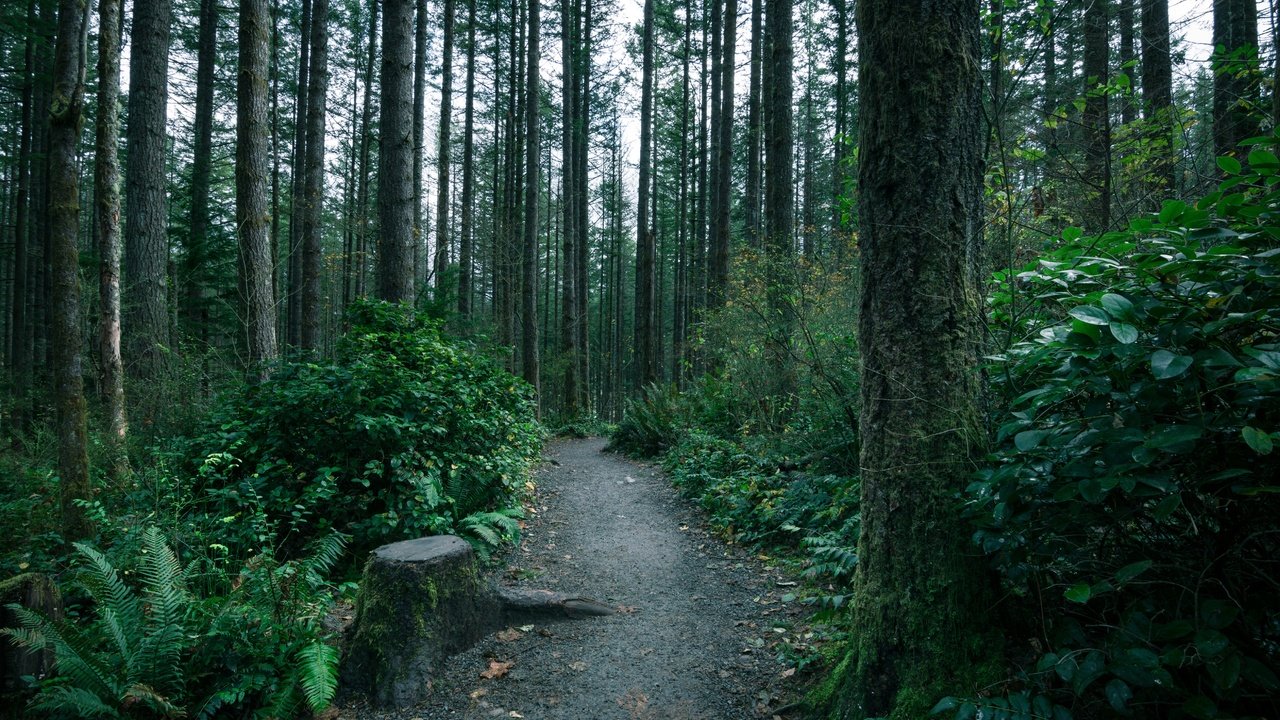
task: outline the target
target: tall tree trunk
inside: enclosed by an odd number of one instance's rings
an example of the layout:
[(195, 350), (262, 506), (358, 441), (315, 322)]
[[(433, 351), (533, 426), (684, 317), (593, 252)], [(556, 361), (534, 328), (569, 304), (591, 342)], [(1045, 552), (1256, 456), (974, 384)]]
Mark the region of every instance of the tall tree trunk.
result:
[(50, 114), (49, 170), (50, 188), (49, 220), (52, 251), (52, 357), (58, 445), (59, 486), (62, 536), (68, 539), (84, 539), (92, 533), (92, 526), (83, 507), (76, 503), (91, 497), (87, 447), (87, 427), (81, 351), (79, 254), (78, 247), (80, 208), (77, 150), (83, 123), (86, 60), (83, 50), (90, 6), (81, 0), (60, 0), (58, 14), (58, 28), (53, 71), (54, 85)]
[(655, 282), (655, 240), (649, 214), (654, 77), (653, 40), (654, 0), (645, 0), (642, 45), (642, 76), (641, 129), (637, 213), (637, 253), (635, 287), (635, 379), (637, 389), (655, 380), (654, 332)]
[(535, 396), (539, 396), (540, 378), (537, 314), (537, 280), (539, 165), (539, 126), (540, 92), (539, 60), (540, 50), (540, 0), (528, 0), (527, 76), (525, 110), (525, 185), (523, 249), (522, 254), (523, 378), (534, 388)]
[(1087, 184), (1085, 203), (1085, 230), (1091, 233), (1102, 233), (1109, 229), (1111, 208), (1110, 135), (1110, 118), (1105, 88), (1108, 82), (1109, 35), (1108, 30), (1108, 0), (1090, 0), (1085, 10), (1084, 65), (1083, 63), (1085, 103), (1082, 119), (1085, 147), (1085, 164), (1084, 177)]
[[(1131, 66), (1135, 59), (1134, 36), (1135, 25), (1134, 10), (1134, 0), (1119, 0), (1118, 9), (1119, 43), (1119, 60), (1121, 71), (1132, 80), (1134, 74)], [(1134, 86), (1132, 82), (1124, 91), (1121, 97), (1121, 121), (1127, 125), (1135, 120), (1137, 116), (1137, 106), (1135, 102), (1133, 91)]]
[(100, 368), (99, 391), (103, 401), (108, 424), (108, 437), (112, 443), (113, 471), (122, 469), (127, 423), (124, 393), (121, 345), (120, 265), (121, 259), (119, 137), (120, 44), (119, 29), (121, 14), (120, 0), (99, 0), (99, 17), (98, 80), (95, 163), (95, 188), (99, 267), (99, 333), (98, 342)]
[(579, 164), (575, 176), (577, 198), (573, 206), (579, 216), (574, 227), (577, 233), (575, 269), (577, 273), (576, 318), (578, 324), (577, 335), (579, 341), (577, 355), (579, 386), (579, 406), (589, 413), (591, 409), (590, 397), (591, 379), (590, 367), (589, 294), (590, 285), (588, 273), (589, 267), (589, 168), (588, 163), (591, 109), (592, 4), (594, 0), (579, 0), (581, 7), (578, 17), (581, 28), (578, 34), (580, 39), (577, 68), (579, 78), (575, 92), (578, 102), (578, 121), (575, 125), (577, 148), (574, 159)]
[(219, 19), (217, 0), (200, 0), (197, 59), (195, 108), (189, 227), (189, 234), (185, 248), (183, 279), (186, 283), (184, 300), (181, 314), (187, 330), (203, 346), (208, 343), (209, 319), (208, 307), (209, 264), (210, 180), (212, 165), (212, 147), (215, 63), (217, 58), (217, 31)]
[(794, 150), (792, 114), (793, 59), (792, 40), (793, 33), (792, 6), (788, 0), (768, 0), (766, 19), (767, 69), (766, 87), (765, 166), (764, 248), (769, 264), (768, 304), (775, 325), (771, 328), (771, 359), (777, 384), (775, 390), (780, 396), (789, 393), (793, 384), (790, 374), (790, 338), (793, 325), (789, 300), (794, 250), (794, 189), (793, 172)]
[(129, 74), (126, 185), (124, 329), (128, 358), (138, 380), (154, 378), (162, 367), (165, 350), (169, 345), (169, 321), (167, 311), (167, 279), (168, 251), (166, 187), (166, 122), (168, 67), (171, 21), (170, 0), (135, 0)]
[(577, 355), (580, 344), (576, 319), (578, 282), (576, 267), (577, 254), (574, 245), (578, 237), (574, 229), (577, 217), (574, 207), (577, 200), (575, 174), (579, 165), (575, 160), (577, 146), (575, 124), (577, 70), (576, 55), (578, 42), (576, 17), (577, 3), (572, 0), (561, 0), (562, 110), (562, 152), (561, 187), (564, 271), (562, 278), (561, 329), (561, 348), (565, 362), (563, 382), (563, 415), (574, 418), (579, 412), (578, 371)]
[(378, 201), (379, 237), (378, 297), (395, 303), (414, 302), (413, 228), (415, 203), (412, 166), (413, 152), (413, 13), (409, 0), (383, 0), (383, 49), (381, 89)]
[(684, 0), (684, 30), (681, 54), (682, 70), (679, 147), (679, 191), (677, 217), (677, 270), (673, 332), (673, 363), (672, 376), (682, 389), (687, 375), (687, 348), (689, 337), (689, 222), (689, 148), (691, 84), (692, 22), (692, 0)]
[(425, 143), (425, 103), (427, 87), (427, 67), (429, 47), (427, 0), (416, 0), (415, 46), (413, 104), (413, 173), (414, 221), (413, 250), (415, 278), (424, 276), (428, 267), (425, 251), (427, 240), (426, 195), (424, 181)]
[(289, 247), (287, 254), (287, 342), (290, 347), (299, 348), (302, 342), (303, 310), (304, 243), (302, 218), (305, 213), (306, 146), (308, 122), (307, 118), (311, 43), (311, 25), (313, 21), (313, 0), (301, 0), (300, 49), (297, 76), (297, 92), (294, 116), (294, 145), (291, 166), (291, 176)]
[(328, 80), (328, 28), (329, 0), (312, 0), (312, 8), (307, 99), (304, 194), (301, 219), (302, 233), (301, 329), (299, 346), (305, 350), (319, 350), (321, 341), (321, 278), (323, 266), (324, 202), (326, 119)]
[(845, 218), (845, 203), (847, 179), (846, 168), (847, 149), (850, 145), (847, 139), (852, 133), (849, 120), (848, 58), (850, 21), (848, 0), (833, 0), (836, 28), (836, 42), (834, 64), (836, 78), (834, 91), (835, 113), (834, 148), (832, 179), (832, 224), (834, 232), (837, 258), (842, 261), (848, 241), (847, 234), (849, 228)]
[(1240, 141), (1261, 134), (1259, 119), (1253, 110), (1258, 101), (1260, 78), (1258, 59), (1258, 37), (1256, 0), (1213, 0), (1213, 41), (1215, 48), (1223, 48), (1222, 52), (1215, 51), (1212, 63), (1214, 75), (1213, 108), (1214, 153), (1219, 156), (1236, 154)]
[(371, 3), (367, 43), (367, 61), (365, 65), (364, 94), (362, 109), (358, 190), (357, 188), (358, 222), (356, 241), (356, 262), (355, 294), (359, 297), (367, 296), (366, 277), (368, 267), (370, 223), (369, 217), (370, 155), (373, 139), (371, 130), (374, 66), (377, 60), (379, 10), (380, 3)]
[(267, 0), (241, 0), (239, 11), (236, 148), (236, 222), (239, 249), (238, 268), (239, 291), (243, 305), (246, 328), (246, 341), (251, 378), (263, 378), (265, 365), (276, 357), (277, 349), (274, 316), (274, 294), (272, 289), (273, 261), (270, 238), (272, 219), (268, 206), (267, 181), (270, 125), (268, 117), (269, 35), (273, 24)]
[(454, 17), (454, 0), (443, 0), (443, 57), (442, 64), (437, 182), (438, 186), (436, 220), (436, 248), (434, 260), (435, 288), (439, 297), (447, 295), (445, 276), (451, 250), (451, 240), (449, 230), (450, 144), (452, 113), (452, 92)]
[(1157, 159), (1150, 173), (1157, 191), (1174, 191), (1174, 123), (1172, 101), (1172, 67), (1170, 53), (1170, 42), (1168, 0), (1142, 0), (1141, 32), (1142, 50), (1142, 88), (1144, 117), (1152, 126)]
[(980, 225), (983, 137), (981, 60), (978, 0), (859, 0), (858, 7), (861, 114), (859, 194), (861, 297), (858, 317), (862, 384), (861, 420), (862, 518), (854, 592), (853, 626), (857, 628), (836, 717), (925, 717), (938, 696), (974, 692), (968, 681), (986, 644), (977, 640), (986, 601), (981, 559), (970, 549), (969, 532), (954, 499), (963, 488), (978, 437), (976, 354), (980, 339), (977, 290), (972, 283), (967, 252)]
[(725, 0), (722, 28), (723, 38), (723, 49), (721, 53), (721, 93), (718, 152), (714, 162), (716, 163), (712, 226), (710, 274), (708, 283), (709, 305), (713, 308), (721, 308), (724, 304), (728, 285), (730, 233), (729, 214), (731, 201), (734, 87), (734, 72), (736, 64), (736, 41), (737, 9), (736, 0)]
[[(23, 83), (21, 100), (15, 217), (14, 222), (14, 273), (11, 336), (9, 357), (12, 366), (15, 404), (14, 415), (14, 428), (19, 431), (25, 430), (28, 421), (27, 400), (31, 385), (32, 355), (29, 326), (28, 299), (30, 289), (31, 263), (29, 256), (32, 166), (32, 155), (35, 54), (34, 31), (25, 38)], [(36, 0), (28, 0), (28, 23), (34, 25), (36, 17)]]
[(476, 0), (468, 0), (468, 25), (467, 70), (464, 130), (463, 170), (461, 206), (458, 302), (458, 311), (465, 321), (471, 317), (474, 242), (473, 238), (474, 150), (474, 111), (476, 44)]

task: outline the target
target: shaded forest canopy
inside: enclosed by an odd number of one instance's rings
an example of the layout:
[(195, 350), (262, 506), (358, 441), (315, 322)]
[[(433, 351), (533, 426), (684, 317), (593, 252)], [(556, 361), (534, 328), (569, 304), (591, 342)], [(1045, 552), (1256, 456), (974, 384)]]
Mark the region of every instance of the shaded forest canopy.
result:
[(1171, 18), (1169, 0), (557, 0), (381, 0), (95, 0), (24, 0), (0, 8), (0, 441), (0, 579), (32, 572), (58, 580), (75, 623), (18, 610), (8, 636), (57, 655), (58, 673), (17, 691), (50, 715), (298, 714), (332, 702), (340, 658), (320, 617), (354, 592), (356, 559), (378, 543), (427, 534), (461, 534), (485, 557), (518, 539), (529, 474), (547, 431), (610, 434), (614, 449), (660, 460), (728, 538), (788, 556), (812, 581), (794, 600), (813, 604), (813, 641), (772, 648), (807, 683), (798, 707), (816, 717), (1273, 718), (1280, 689), (1275, 444), (1280, 438), (1280, 159), (1280, 19), (1269, 2), (1213, 0), (1195, 18)]

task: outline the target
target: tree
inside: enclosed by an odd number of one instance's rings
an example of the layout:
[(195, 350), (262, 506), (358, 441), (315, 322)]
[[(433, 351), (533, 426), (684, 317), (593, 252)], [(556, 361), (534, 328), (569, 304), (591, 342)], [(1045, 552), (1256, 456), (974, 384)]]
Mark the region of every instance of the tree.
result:
[(1214, 150), (1216, 155), (1234, 155), (1240, 141), (1260, 134), (1260, 123), (1254, 109), (1258, 102), (1259, 86), (1257, 8), (1255, 0), (1213, 0), (1213, 42), (1215, 47), (1212, 62), (1214, 78), (1213, 101), (1213, 128)]
[(166, 187), (166, 115), (171, 16), (170, 0), (135, 0), (129, 75), (126, 186), (124, 328), (128, 360), (138, 379), (150, 379), (162, 368), (164, 355), (169, 345), (169, 325), (167, 309), (167, 277), (168, 251)]
[(524, 237), (522, 257), (522, 312), (523, 332), (522, 365), (524, 378), (534, 389), (536, 397), (540, 387), (540, 367), (538, 341), (537, 306), (538, 209), (539, 179), (539, 126), (540, 92), (539, 60), (540, 50), (540, 0), (528, 0), (527, 76), (525, 110), (525, 166)]
[(577, 3), (572, 0), (561, 0), (561, 27), (562, 83), (561, 103), (562, 149), (561, 180), (563, 265), (561, 315), (561, 349), (566, 360), (563, 381), (563, 413), (571, 418), (579, 413), (578, 366), (576, 359), (580, 346), (579, 328), (576, 318), (579, 288), (576, 268), (578, 235), (575, 228), (578, 217), (575, 207), (578, 199), (575, 175), (578, 165), (575, 159), (578, 146), (575, 131), (578, 77), (576, 56), (579, 39), (576, 32)]
[(964, 488), (978, 434), (976, 361), (980, 335), (977, 291), (969, 271), (972, 236), (981, 226), (983, 124), (978, 0), (860, 0), (857, 9), (861, 71), (859, 241), (862, 257), (858, 334), (861, 356), (861, 520), (852, 627), (856, 628), (837, 706), (839, 717), (925, 718), (934, 700), (952, 690), (977, 693), (978, 687), (965, 684), (977, 664), (975, 637), (986, 607), (982, 563), (970, 546), (970, 533), (956, 506), (955, 494)]
[(52, 251), (52, 356), (58, 444), (58, 467), (62, 534), (69, 539), (83, 539), (91, 533), (92, 528), (84, 508), (76, 502), (89, 499), (91, 495), (87, 449), (88, 441), (81, 352), (79, 255), (77, 242), (79, 234), (80, 206), (77, 150), (83, 125), (85, 58), (82, 51), (83, 37), (88, 20), (88, 5), (78, 0), (63, 0), (59, 3), (57, 42), (55, 52), (53, 97), (50, 108), (49, 174), (50, 186), (49, 216)]
[(393, 302), (412, 302), (414, 298), (414, 209), (412, 161), (413, 104), (413, 14), (409, 0), (383, 0), (383, 50), (381, 88), (378, 205), (378, 297)]
[(195, 108), (189, 224), (189, 232), (185, 246), (185, 266), (186, 296), (182, 306), (182, 314), (188, 328), (203, 344), (207, 344), (209, 328), (208, 298), (209, 272), (210, 181), (212, 169), (212, 146), (214, 103), (214, 78), (217, 49), (217, 32), (219, 20), (218, 3), (214, 0), (200, 0), (199, 15)]
[(451, 249), (451, 241), (449, 229), (449, 195), (452, 84), (454, 35), (454, 0), (443, 0), (443, 55), (441, 75), (440, 117), (437, 174), (436, 247), (434, 261), (435, 287), (439, 295), (444, 296), (446, 270)]
[(270, 127), (268, 123), (269, 34), (272, 23), (267, 0), (242, 0), (239, 11), (239, 68), (237, 76), (236, 175), (236, 223), (239, 247), (238, 276), (246, 328), (247, 357), (252, 377), (261, 377), (264, 364), (275, 358), (277, 351), (274, 316), (273, 269), (270, 239), (272, 221), (267, 194)]
[(312, 12), (308, 42), (310, 46), (306, 99), (306, 134), (304, 158), (304, 196), (301, 209), (301, 226), (302, 246), (300, 296), (300, 324), (299, 347), (314, 351), (320, 347), (321, 318), (321, 276), (323, 264), (323, 225), (327, 91), (329, 73), (328, 62), (329, 0), (311, 0)]
[(471, 312), (474, 241), (473, 237), (474, 197), (474, 113), (476, 46), (476, 0), (468, 0), (468, 22), (467, 67), (464, 132), (462, 194), (461, 201), (458, 306), (459, 313), (466, 320), (470, 319)]
[(1108, 0), (1090, 0), (1085, 10), (1084, 47), (1084, 86), (1085, 102), (1082, 120), (1085, 137), (1085, 178), (1090, 187), (1086, 191), (1084, 222), (1086, 230), (1093, 233), (1101, 233), (1109, 229), (1111, 208), (1110, 133), (1110, 117), (1107, 94), (1109, 41), (1108, 24)]
[(649, 216), (654, 79), (653, 60), (654, 0), (645, 0), (642, 34), (642, 72), (641, 129), (637, 213), (637, 233), (634, 330), (635, 338), (635, 380), (637, 389), (653, 381), (656, 375), (655, 332), (655, 239)]
[(792, 4), (787, 0), (768, 0), (766, 12), (766, 64), (763, 69), (766, 74), (765, 129), (765, 166), (764, 247), (770, 270), (768, 301), (774, 324), (770, 338), (772, 360), (779, 385), (776, 390), (783, 394), (791, 390), (789, 351), (793, 320), (788, 298), (792, 281), (791, 259), (794, 254), (794, 193), (793, 168), (794, 154), (792, 101), (793, 97), (793, 37)]
[[(32, 365), (32, 348), (29, 339), (30, 318), (28, 312), (29, 276), (32, 263), (29, 256), (31, 232), (30, 213), (31, 204), (32, 159), (35, 53), (36, 38), (34, 31), (25, 38), (20, 117), (19, 144), (16, 172), (18, 176), (15, 196), (13, 261), (14, 265), (13, 295), (8, 356), (12, 365), (14, 385), (13, 394), (18, 401), (15, 409), (14, 426), (21, 431), (25, 428), (27, 418), (24, 410), (26, 397), (30, 389)], [(27, 18), (29, 25), (33, 25), (36, 18), (36, 0), (29, 0)]]
[(1143, 116), (1153, 127), (1152, 136), (1158, 150), (1159, 159), (1152, 171), (1152, 175), (1158, 187), (1174, 190), (1173, 132), (1172, 69), (1170, 54), (1168, 0), (1142, 0), (1141, 17), (1141, 53)]
[(725, 0), (723, 22), (723, 48), (721, 52), (721, 76), (720, 86), (722, 97), (720, 104), (719, 140), (717, 150), (714, 195), (712, 203), (712, 226), (710, 271), (708, 276), (709, 302), (712, 308), (723, 306), (728, 285), (730, 233), (729, 216), (731, 199), (734, 86), (734, 72), (736, 64), (736, 0)]
[(99, 393), (105, 406), (109, 436), (116, 446), (113, 450), (118, 460), (124, 457), (123, 444), (127, 431), (121, 340), (120, 269), (121, 255), (120, 216), (119, 124), (120, 52), (119, 24), (121, 20), (120, 0), (99, 0), (98, 82), (95, 157), (95, 218), (98, 241), (99, 267)]

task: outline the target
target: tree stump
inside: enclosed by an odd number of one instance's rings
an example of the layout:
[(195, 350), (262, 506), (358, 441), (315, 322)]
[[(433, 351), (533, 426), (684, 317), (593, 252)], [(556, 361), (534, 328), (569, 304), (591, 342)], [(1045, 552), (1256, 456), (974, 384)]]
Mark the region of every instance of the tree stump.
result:
[[(37, 573), (25, 573), (0, 582), (0, 628), (18, 628), (20, 624), (15, 615), (7, 606), (11, 604), (17, 604), (55, 619), (60, 618), (62, 613), (61, 596), (55, 583), (47, 576)], [(10, 699), (27, 688), (27, 684), (22, 678), (26, 676), (41, 677), (48, 674), (53, 666), (54, 660), (52, 651), (33, 652), (14, 643), (11, 638), (0, 637), (0, 707), (9, 706), (16, 711), (24, 705), (22, 701), (5, 702), (6, 697)], [(4, 710), (0, 710), (0, 717), (10, 717)]]
[(418, 703), (431, 692), (431, 679), (448, 655), (468, 648), (487, 634), (502, 610), (478, 572), (471, 546), (464, 540), (451, 536), (433, 536), (386, 545), (373, 551), (364, 569), (353, 631), (341, 677), (345, 689), (367, 694), (375, 705), (401, 707)]

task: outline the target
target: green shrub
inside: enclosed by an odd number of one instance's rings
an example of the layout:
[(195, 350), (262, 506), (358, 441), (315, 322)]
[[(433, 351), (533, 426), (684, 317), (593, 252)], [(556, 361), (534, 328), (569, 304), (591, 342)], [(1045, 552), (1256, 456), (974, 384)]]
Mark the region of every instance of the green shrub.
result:
[(525, 484), (528, 469), (538, 456), (541, 438), (530, 390), (524, 383), (440, 333), (439, 324), (387, 304), (363, 303), (351, 310), (351, 327), (338, 346), (334, 363), (294, 361), (282, 364), (264, 381), (231, 395), (216, 409), (202, 434), (181, 446), (207, 518), (243, 529), (238, 537), (219, 540), (242, 548), (259, 548), (264, 538), (278, 531), (287, 555), (315, 537), (335, 529), (352, 536), (357, 557), (372, 546), (403, 538), (458, 531), (467, 516), (510, 507)]
[(1011, 631), (1012, 636), (1043, 638), (1013, 656), (1037, 656), (1009, 695), (986, 703), (996, 717), (1016, 717), (1020, 707), (1057, 718), (1113, 714), (1168, 718), (1274, 717), (1279, 710), (1280, 606), (1276, 603), (1280, 552), (1280, 454), (1272, 452), (1280, 417), (1280, 196), (1275, 155), (1255, 151), (1251, 175), (1226, 158), (1224, 168), (1238, 175), (1195, 207), (1168, 201), (1158, 216), (1133, 222), (1127, 232), (1081, 239), (1077, 230), (1065, 235), (1066, 245), (1020, 273), (1000, 276), (993, 304), (995, 319), (1019, 339), (988, 368), (996, 388), (1007, 400), (1008, 415), (999, 423), (997, 451), (967, 491), (982, 548), (991, 555), (1008, 588), (1030, 605), (1024, 616), (1044, 619), (1041, 625)]
[(639, 396), (628, 400), (624, 407), (624, 415), (611, 436), (608, 450), (639, 458), (657, 457), (675, 444), (684, 425), (679, 393), (674, 386), (651, 384), (643, 389)]
[(323, 710), (333, 698), (337, 679), (337, 650), (327, 643), (320, 622), (328, 608), (328, 594), (320, 575), (334, 564), (343, 547), (342, 536), (331, 535), (318, 544), (310, 558), (282, 564), (266, 556), (253, 559), (238, 578), (219, 577), (213, 584), (226, 595), (202, 595), (192, 588), (198, 584), (198, 563), (183, 565), (156, 527), (143, 531), (135, 569), (141, 590), (125, 580), (130, 571), (121, 571), (101, 553), (87, 544), (75, 544), (81, 559), (80, 585), (89, 597), (88, 615), (56, 621), (16, 605), (12, 606), (23, 627), (0, 631), (33, 651), (52, 649), (56, 662), (56, 676), (43, 680), (28, 709), (34, 713), (60, 718), (148, 718), (211, 717), (217, 713), (240, 713), (266, 707), (272, 717), (293, 717), (305, 705), (313, 711)]

